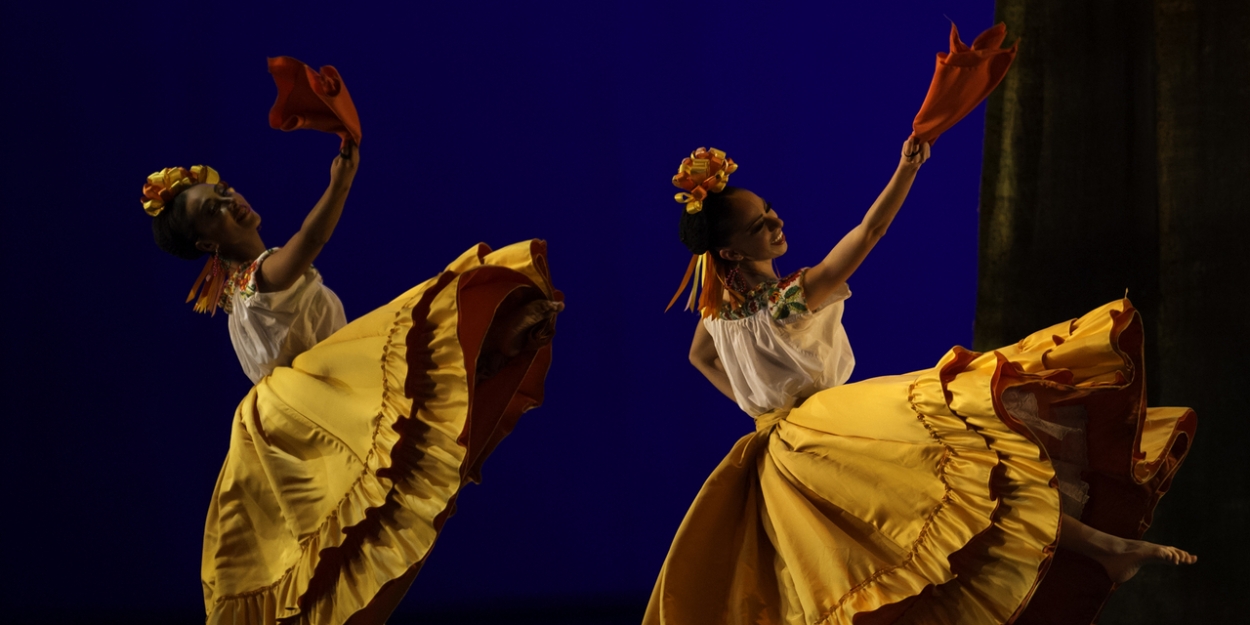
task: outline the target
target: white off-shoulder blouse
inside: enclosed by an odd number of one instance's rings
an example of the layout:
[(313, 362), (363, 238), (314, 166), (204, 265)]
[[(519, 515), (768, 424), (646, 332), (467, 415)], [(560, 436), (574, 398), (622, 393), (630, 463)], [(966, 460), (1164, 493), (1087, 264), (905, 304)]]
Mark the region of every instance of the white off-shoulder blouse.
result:
[(777, 409), (792, 407), (797, 401), (824, 389), (843, 384), (848, 380), (854, 367), (854, 356), (842, 321), (844, 302), (852, 294), (845, 283), (818, 306), (809, 306), (803, 286), (804, 268), (775, 282), (765, 283), (748, 293), (742, 306), (723, 306), (720, 318), (705, 318), (703, 323), (711, 335), (740, 407), (753, 417)]
[(219, 304), (229, 315), (229, 335), (245, 374), (255, 383), (278, 367), (290, 365), (295, 358), (346, 325), (345, 311), (337, 295), (324, 285), (321, 275), (312, 266), (290, 287), (282, 291), (258, 292), (255, 273), (265, 259), (278, 248), (273, 248), (263, 253), (253, 262), (234, 271)]

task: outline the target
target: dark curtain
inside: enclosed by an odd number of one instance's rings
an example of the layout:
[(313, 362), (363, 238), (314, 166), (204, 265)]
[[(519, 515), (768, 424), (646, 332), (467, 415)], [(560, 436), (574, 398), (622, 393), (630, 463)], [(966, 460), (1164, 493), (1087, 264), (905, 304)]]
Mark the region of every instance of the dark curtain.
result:
[(988, 104), (980, 211), (979, 269), (975, 345), (980, 351), (1011, 343), (1031, 332), (1075, 316), (1127, 293), (1146, 321), (1149, 403), (1194, 407), (1200, 420), (1195, 443), (1171, 490), (1160, 503), (1145, 539), (1179, 546), (1200, 555), (1197, 566), (1147, 568), (1112, 596), (1098, 621), (1103, 624), (1238, 622), (1250, 551), (1244, 532), (1250, 528), (1250, 455), (1240, 448), (1250, 441), (1250, 418), (1239, 397), (1250, 373), (1250, 325), (1245, 321), (1250, 277), (1250, 0), (997, 0), (997, 16), (1021, 42), (1017, 61)]

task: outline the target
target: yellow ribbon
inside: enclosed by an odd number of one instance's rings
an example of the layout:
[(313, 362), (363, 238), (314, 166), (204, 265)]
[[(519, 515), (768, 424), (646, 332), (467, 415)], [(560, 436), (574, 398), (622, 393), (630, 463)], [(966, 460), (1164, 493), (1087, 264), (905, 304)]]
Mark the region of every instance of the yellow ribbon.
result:
[[(737, 166), (723, 151), (713, 148), (707, 149), (700, 147), (692, 152), (689, 158), (684, 158), (672, 180), (674, 185), (684, 190), (674, 195), (676, 202), (684, 204), (687, 213), (696, 214), (702, 210), (704, 201), (709, 194), (724, 191), (730, 175), (736, 171)], [(707, 316), (715, 314), (715, 307), (719, 306), (723, 286), (710, 252), (701, 254), (693, 255), (678, 290), (671, 299), (666, 311), (678, 300), (685, 289), (693, 281), (685, 309), (698, 311)], [(702, 302), (699, 297), (701, 287), (704, 292)]]
[(709, 253), (692, 255), (691, 259), (678, 289), (673, 296), (665, 310), (666, 313), (678, 299), (687, 286), (691, 284), (692, 277), (693, 283), (684, 309), (690, 311), (698, 310), (698, 297), (701, 285), (705, 284), (708, 276), (706, 272), (715, 270), (710, 265)]
[[(692, 255), (692, 256), (680, 285), (678, 289), (671, 299), (665, 310), (666, 313), (678, 299), (689, 283), (693, 274), (698, 266), (701, 255)], [(686, 309), (689, 310), (689, 301)]]
[(697, 266), (695, 272), (697, 281), (690, 292), (685, 310), (690, 311), (694, 311), (698, 310), (698, 297), (699, 287), (706, 284), (707, 272), (709, 269), (708, 252), (698, 256)]
[[(712, 250), (701, 254), (692, 255), (681, 283), (665, 309), (666, 313), (676, 302), (689, 284), (690, 288), (686, 303), (685, 310), (699, 312), (703, 317), (715, 316), (725, 289), (722, 276), (717, 273)], [(730, 296), (740, 300), (741, 296), (729, 289)]]

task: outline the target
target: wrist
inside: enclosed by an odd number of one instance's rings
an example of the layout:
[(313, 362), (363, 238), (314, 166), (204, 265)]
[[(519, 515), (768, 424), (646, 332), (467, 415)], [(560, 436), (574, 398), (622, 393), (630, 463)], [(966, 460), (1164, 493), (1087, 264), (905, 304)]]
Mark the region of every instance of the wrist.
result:
[(904, 156), (900, 161), (897, 170), (898, 173), (914, 176), (921, 167), (922, 163), (911, 162)]
[(354, 176), (331, 176), (331, 180), (328, 189), (331, 193), (345, 194), (349, 191), (352, 185)]

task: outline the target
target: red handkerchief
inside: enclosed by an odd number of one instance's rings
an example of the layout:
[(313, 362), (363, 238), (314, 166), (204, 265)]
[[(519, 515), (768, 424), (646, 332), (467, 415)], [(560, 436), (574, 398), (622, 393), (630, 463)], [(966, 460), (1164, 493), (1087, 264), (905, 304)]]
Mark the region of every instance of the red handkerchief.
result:
[(361, 138), (360, 123), (356, 109), (348, 91), (336, 69), (331, 66), (323, 66), (319, 73), (296, 59), (289, 57), (268, 58), (269, 70), (275, 81), (278, 91), (277, 98), (269, 114), (269, 124), (274, 128), (289, 131), (303, 128), (338, 134), (344, 146), (349, 138), (359, 145)]
[(952, 22), (949, 53), (937, 53), (935, 73), (929, 90), (913, 125), (913, 136), (922, 141), (932, 142), (970, 112), (992, 92), (1006, 74), (1015, 57), (1018, 41), (1009, 48), (1000, 48), (1006, 33), (1005, 24), (1000, 23), (980, 34), (969, 48), (960, 40), (956, 27)]

